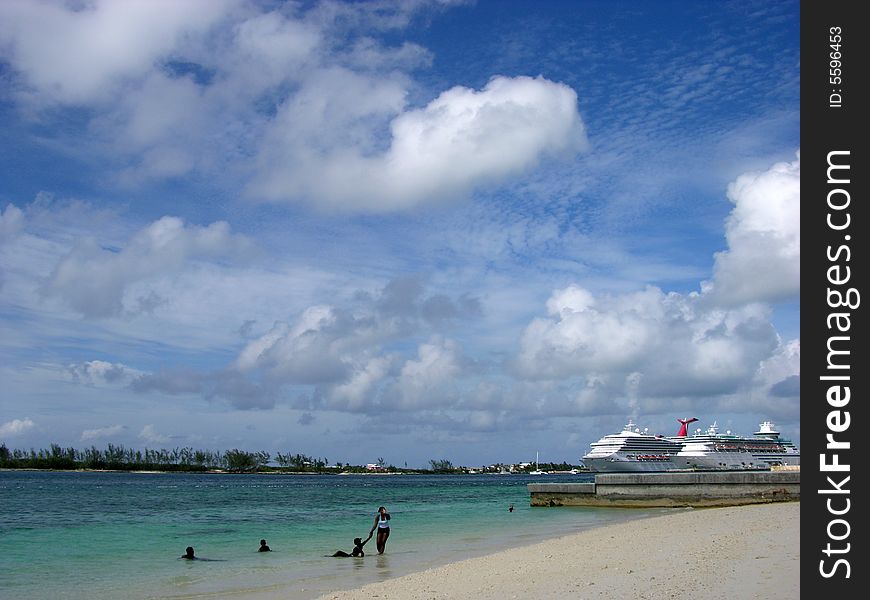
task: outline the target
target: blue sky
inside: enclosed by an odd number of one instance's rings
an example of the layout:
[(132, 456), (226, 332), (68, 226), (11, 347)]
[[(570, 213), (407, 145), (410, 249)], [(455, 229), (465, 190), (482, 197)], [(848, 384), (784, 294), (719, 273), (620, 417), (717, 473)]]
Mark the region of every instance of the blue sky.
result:
[(629, 418), (665, 434), (685, 415), (745, 434), (769, 418), (798, 443), (800, 438), (799, 3), (795, 2), (251, 2), (190, 0), (186, 2), (3, 2), (0, 9), (0, 438), (10, 447), (106, 444), (304, 452), (344, 462), (425, 466), (432, 457), (466, 465), (531, 459), (577, 462), (592, 440), (618, 429)]

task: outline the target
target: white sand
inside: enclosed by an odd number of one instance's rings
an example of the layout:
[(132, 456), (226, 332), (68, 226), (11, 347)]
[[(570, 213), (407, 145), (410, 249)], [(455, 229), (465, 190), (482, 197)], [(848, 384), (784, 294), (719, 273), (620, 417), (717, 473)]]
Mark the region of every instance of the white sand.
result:
[(540, 543), (467, 560), (373, 584), (358, 589), (325, 594), (321, 600), (425, 600), (458, 599), (478, 600), (529, 599), (633, 599), (737, 600), (763, 598), (767, 600), (793, 600), (799, 598), (799, 530), (800, 502), (788, 502), (734, 507), (686, 510), (673, 514), (607, 526)]

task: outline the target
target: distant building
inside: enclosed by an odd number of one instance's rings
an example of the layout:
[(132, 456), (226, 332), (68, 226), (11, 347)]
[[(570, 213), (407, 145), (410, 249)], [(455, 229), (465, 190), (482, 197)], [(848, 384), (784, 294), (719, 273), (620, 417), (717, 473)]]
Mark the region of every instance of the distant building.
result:
[(381, 471), (385, 469), (382, 465), (375, 463), (370, 463), (365, 466), (366, 470), (371, 471)]

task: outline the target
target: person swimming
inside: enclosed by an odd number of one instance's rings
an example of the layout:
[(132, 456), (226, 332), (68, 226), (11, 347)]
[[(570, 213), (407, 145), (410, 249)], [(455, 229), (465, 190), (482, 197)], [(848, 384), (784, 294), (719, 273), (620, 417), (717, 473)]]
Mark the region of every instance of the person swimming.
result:
[(334, 553), (331, 557), (364, 557), (363, 547), (372, 537), (371, 533), (368, 538), (364, 541), (358, 537), (353, 539), (354, 548), (350, 554), (340, 550)]
[(217, 559), (203, 558), (195, 555), (193, 546), (188, 546), (185, 551), (185, 554), (178, 558), (182, 559), (202, 561), (223, 561), (223, 559)]
[(261, 539), (260, 542), (260, 546), (258, 550), (258, 552), (267, 552), (271, 551), (270, 547), (267, 544), (265, 539)]

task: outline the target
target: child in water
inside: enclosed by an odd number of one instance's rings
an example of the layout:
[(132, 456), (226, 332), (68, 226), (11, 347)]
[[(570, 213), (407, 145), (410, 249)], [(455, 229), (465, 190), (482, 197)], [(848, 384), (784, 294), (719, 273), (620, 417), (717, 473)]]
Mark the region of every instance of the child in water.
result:
[(351, 554), (345, 552), (340, 550), (336, 552), (331, 556), (336, 557), (363, 557), (364, 555), (363, 547), (372, 537), (371, 533), (367, 539), (363, 541), (358, 537), (353, 539), (354, 547)]

